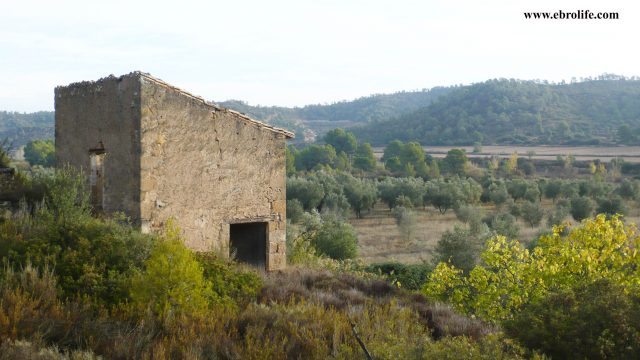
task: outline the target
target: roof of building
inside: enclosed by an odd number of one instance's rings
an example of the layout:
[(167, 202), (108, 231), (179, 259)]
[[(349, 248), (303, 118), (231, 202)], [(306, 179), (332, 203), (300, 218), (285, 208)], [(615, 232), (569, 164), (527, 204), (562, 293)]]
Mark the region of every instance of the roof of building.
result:
[[(295, 134), (284, 129), (275, 127), (254, 119), (244, 114), (218, 105), (212, 102), (207, 101), (203, 98), (192, 94), (168, 83), (147, 73), (139, 71), (134, 71), (134, 72), (118, 77), (120, 78), (132, 76), (138, 76), (166, 88), (170, 89), (200, 102), (215, 112), (224, 112), (232, 115), (239, 119), (259, 128), (267, 130), (284, 135), (287, 138), (294, 138)], [(85, 81), (71, 84), (70, 83), (67, 87), (86, 85), (94, 82), (88, 82)], [(115, 78), (115, 76), (111, 75), (107, 78)], [(95, 81), (99, 82), (106, 79), (106, 78)]]

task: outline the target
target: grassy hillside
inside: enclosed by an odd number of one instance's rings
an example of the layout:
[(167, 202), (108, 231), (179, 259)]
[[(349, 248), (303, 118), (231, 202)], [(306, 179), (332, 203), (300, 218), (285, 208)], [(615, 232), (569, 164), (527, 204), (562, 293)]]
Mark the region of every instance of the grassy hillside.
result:
[[(458, 88), (443, 96), (430, 105), (410, 113), (385, 120), (374, 121), (354, 131), (358, 137), (377, 145), (385, 144), (394, 139), (417, 141), (423, 144), (436, 145), (470, 145), (477, 141), (486, 144), (588, 144), (636, 143), (640, 130), (640, 82), (636, 78), (630, 79), (608, 75), (597, 79), (568, 84), (552, 84), (529, 81), (499, 79)], [(626, 138), (618, 138), (618, 132), (621, 127), (628, 129)]]

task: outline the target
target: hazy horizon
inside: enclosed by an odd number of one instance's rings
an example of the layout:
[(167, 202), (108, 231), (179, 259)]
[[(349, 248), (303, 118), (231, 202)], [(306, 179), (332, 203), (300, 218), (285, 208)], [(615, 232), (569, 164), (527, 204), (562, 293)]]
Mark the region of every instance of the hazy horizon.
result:
[[(495, 78), (538, 79), (555, 82), (610, 73), (627, 76), (640, 75), (638, 50), (632, 41), (635, 34), (640, 33), (640, 4), (566, 0), (561, 6), (549, 0), (534, 2), (498, 0), (488, 2), (403, 1), (392, 4), (381, 1), (279, 1), (264, 3), (250, 0), (216, 4), (188, 0), (178, 4), (160, 1), (141, 1), (134, 3), (118, 0), (103, 4), (90, 4), (77, 0), (51, 2), (27, 0), (4, 4), (0, 20), (0, 110), (25, 112), (53, 110), (53, 90), (55, 86), (141, 70), (206, 99), (220, 102), (231, 99), (241, 100), (253, 105), (288, 107), (332, 103), (371, 95), (480, 82)], [(523, 11), (583, 10), (619, 12), (619, 20), (566, 20), (562, 21), (524, 20)]]

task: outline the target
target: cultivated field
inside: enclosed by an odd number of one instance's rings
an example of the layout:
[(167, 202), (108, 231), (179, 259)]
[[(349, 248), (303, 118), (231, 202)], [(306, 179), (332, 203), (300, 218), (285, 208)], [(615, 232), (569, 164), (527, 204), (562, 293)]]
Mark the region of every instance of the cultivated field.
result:
[[(444, 215), (430, 207), (426, 209), (417, 209), (417, 222), (415, 234), (412, 240), (403, 239), (390, 210), (383, 203), (378, 203), (373, 211), (362, 219), (353, 218), (349, 221), (355, 228), (358, 235), (359, 249), (359, 256), (366, 264), (394, 261), (405, 263), (418, 263), (431, 260), (433, 249), (445, 231), (453, 229), (456, 224), (462, 225), (457, 219), (454, 212), (450, 210)], [(530, 242), (542, 231), (546, 229), (546, 216), (540, 226), (533, 228), (519, 219), (518, 223), (520, 230), (519, 240), (523, 242)], [(628, 203), (630, 211), (626, 221), (636, 224), (640, 223), (640, 210), (636, 203)], [(552, 209), (553, 205), (550, 200), (543, 200), (542, 204), (546, 210)], [(493, 206), (485, 206), (484, 209), (487, 214), (495, 210)]]
[[(473, 153), (473, 146), (425, 146), (424, 149), (426, 153), (436, 157), (444, 157), (449, 150), (453, 148), (462, 148), (466, 150), (468, 157), (484, 157), (491, 156), (508, 157), (516, 151), (522, 158), (530, 155), (533, 159), (550, 160), (555, 160), (558, 155), (565, 156), (571, 154), (578, 160), (582, 160), (589, 161), (597, 159), (608, 162), (617, 157), (623, 158), (625, 162), (636, 163), (640, 163), (640, 146), (596, 147), (598, 146), (578, 146), (574, 147), (564, 146), (482, 146), (482, 151), (478, 153)], [(374, 154), (379, 158), (383, 155), (384, 147), (374, 148)]]

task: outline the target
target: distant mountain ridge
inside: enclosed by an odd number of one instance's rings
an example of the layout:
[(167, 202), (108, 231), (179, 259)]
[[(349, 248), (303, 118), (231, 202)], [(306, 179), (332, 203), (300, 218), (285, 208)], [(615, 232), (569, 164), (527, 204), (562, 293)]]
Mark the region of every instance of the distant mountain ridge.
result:
[[(216, 103), (222, 106), (241, 112), (258, 120), (296, 132), (296, 141), (312, 141), (316, 136), (336, 127), (351, 127), (358, 124), (385, 119), (400, 114), (416, 110), (429, 104), (438, 97), (449, 92), (453, 87), (438, 87), (416, 91), (405, 91), (389, 94), (380, 94), (363, 97), (350, 101), (344, 101), (323, 105), (319, 104), (300, 107), (258, 106), (252, 106), (240, 100), (229, 100)], [(20, 146), (31, 140), (54, 137), (54, 112), (43, 111), (29, 114), (13, 112), (0, 112), (0, 139), (9, 138), (16, 146)]]
[(640, 78), (629, 78), (613, 75), (603, 75), (597, 78), (575, 83), (550, 84), (545, 82), (499, 79), (457, 88), (439, 98), (431, 104), (418, 110), (388, 119), (371, 122), (363, 126), (351, 129), (360, 140), (370, 142), (375, 145), (383, 145), (395, 139), (406, 141), (417, 141), (425, 145), (471, 145), (475, 143), (487, 144), (558, 145), (637, 144), (640, 139)]
[(0, 141), (7, 139), (15, 147), (21, 146), (32, 140), (39, 139), (46, 139), (54, 137), (54, 123), (55, 119), (54, 112), (50, 111), (43, 111), (32, 113), (25, 113), (0, 111)]
[(439, 97), (450, 92), (455, 87), (433, 87), (435, 88), (416, 91), (405, 91), (388, 94), (376, 94), (349, 101), (342, 101), (330, 104), (323, 104), (307, 105), (303, 107), (253, 106), (239, 100), (230, 100), (217, 103), (220, 105), (246, 114), (258, 120), (289, 129), (299, 134), (311, 131), (316, 135), (321, 135), (325, 132), (336, 127), (349, 127), (373, 121), (379, 121), (419, 109), (430, 104)]
[[(498, 79), (470, 85), (445, 87), (367, 96), (350, 101), (342, 101), (331, 104), (308, 105), (303, 107), (253, 106), (238, 100), (221, 101), (219, 105), (244, 113), (258, 120), (296, 132), (296, 142), (309, 141), (329, 130), (337, 127), (350, 128), (359, 139), (380, 146), (392, 140), (417, 141), (425, 145), (519, 144), (523, 145), (640, 144), (640, 78), (604, 74), (594, 79), (588, 78), (579, 82), (552, 84), (546, 82)], [(54, 138), (54, 113), (45, 111), (28, 114), (0, 111), (0, 140), (7, 138), (18, 147), (33, 139)]]

